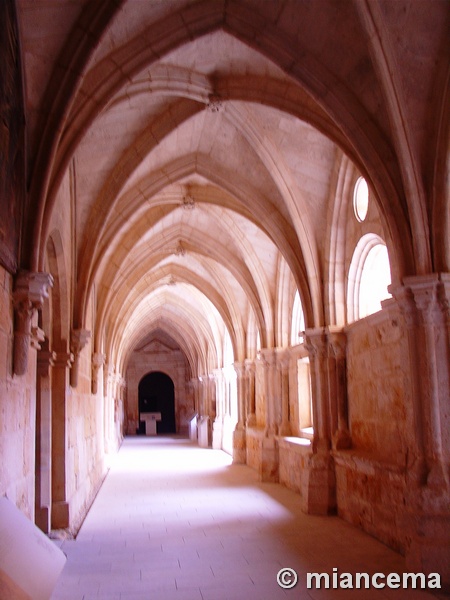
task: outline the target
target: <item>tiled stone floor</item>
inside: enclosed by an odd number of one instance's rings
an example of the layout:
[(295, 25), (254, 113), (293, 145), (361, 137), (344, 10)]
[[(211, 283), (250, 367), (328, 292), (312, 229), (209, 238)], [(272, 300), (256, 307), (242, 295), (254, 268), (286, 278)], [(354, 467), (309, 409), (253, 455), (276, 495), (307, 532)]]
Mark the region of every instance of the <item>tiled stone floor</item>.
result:
[[(375, 599), (424, 600), (439, 597), (426, 591), (383, 589), (350, 590), (346, 589), (306, 589), (306, 572), (331, 572), (334, 566), (341, 572), (402, 573), (404, 566), (403, 558), (367, 535), (335, 517), (312, 517), (299, 512), (297, 494), (279, 485), (259, 483), (254, 471), (245, 466), (231, 465), (230, 457), (221, 451), (201, 449), (186, 439), (165, 437), (148, 438), (138, 437), (126, 439), (76, 539), (58, 542), (68, 559), (51, 600), (275, 600), (279, 598), (312, 600), (353, 598), (367, 600)], [(293, 589), (283, 590), (276, 584), (276, 575), (283, 566), (298, 571), (299, 582)]]

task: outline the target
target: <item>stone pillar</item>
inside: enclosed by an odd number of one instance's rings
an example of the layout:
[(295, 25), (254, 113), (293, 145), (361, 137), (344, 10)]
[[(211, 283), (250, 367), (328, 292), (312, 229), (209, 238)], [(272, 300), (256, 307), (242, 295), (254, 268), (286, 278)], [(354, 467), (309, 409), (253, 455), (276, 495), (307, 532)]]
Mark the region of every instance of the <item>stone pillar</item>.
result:
[(277, 384), (277, 368), (276, 353), (274, 349), (264, 349), (260, 351), (264, 367), (266, 422), (264, 436), (261, 443), (261, 453), (259, 469), (259, 476), (262, 482), (278, 482), (279, 478), (279, 454), (277, 437), (279, 424), (277, 418), (277, 401), (279, 405), (279, 399), (276, 388)]
[(123, 400), (126, 383), (125, 379), (117, 372), (115, 372), (112, 379), (112, 405), (113, 409), (112, 430), (113, 436), (112, 443), (114, 448), (118, 449), (121, 440), (123, 436), (123, 417), (124, 413), (123, 408)]
[(199, 418), (200, 414), (201, 409), (199, 401), (199, 381), (196, 377), (191, 379), (191, 384), (193, 393), (194, 401), (194, 408), (195, 412)]
[(205, 403), (205, 391), (204, 380), (203, 376), (199, 376), (197, 380), (198, 407), (199, 417), (201, 418), (207, 414)]
[(96, 352), (92, 354), (91, 377), (91, 391), (93, 395), (97, 394), (98, 390), (98, 375), (99, 371), (105, 363), (106, 359), (106, 355)]
[(224, 393), (224, 419), (230, 419), (231, 417), (231, 405), (230, 388), (230, 384), (227, 376), (226, 373), (223, 373), (223, 381), (224, 387), (223, 385)]
[(208, 413), (213, 423), (216, 416), (216, 383), (214, 374), (210, 373), (207, 378), (208, 400)]
[(265, 384), (265, 402), (266, 400), (265, 413), (266, 419), (265, 430), (266, 438), (278, 434), (278, 423), (276, 419), (276, 407), (275, 405), (277, 401), (276, 392), (276, 382), (277, 370), (276, 353), (274, 349), (265, 349), (261, 351), (264, 368)]
[(450, 455), (448, 428), (448, 408), (450, 404), (450, 342), (449, 327), (450, 273), (405, 278), (402, 286), (391, 286), (390, 290), (403, 315), (407, 329), (411, 379), (411, 403), (413, 415), (413, 429), (407, 471), (407, 505), (405, 513), (405, 525), (411, 532), (411, 544), (405, 553), (408, 569), (426, 573), (439, 572), (446, 585), (450, 585), (450, 511), (448, 501), (450, 489), (448, 464)]
[(331, 331), (328, 332), (328, 377), (330, 408), (331, 431), (333, 448), (337, 450), (351, 448), (351, 438), (349, 430), (348, 421), (347, 381), (346, 374), (346, 350), (347, 340), (345, 332), (339, 330)]
[(289, 349), (285, 349), (278, 354), (279, 365), (281, 372), (281, 424), (279, 428), (279, 436), (287, 436), (291, 435), (290, 414), (290, 400), (289, 379), (290, 357), (290, 353)]
[(329, 418), (328, 411), (328, 375), (327, 360), (328, 356), (327, 341), (327, 337), (324, 329), (321, 328), (317, 329), (307, 329), (306, 334), (305, 345), (309, 353), (311, 370), (311, 383), (313, 414), (314, 438), (314, 451), (327, 452), (331, 447)]
[(247, 406), (246, 410), (247, 418), (246, 423), (247, 427), (252, 427), (256, 426), (256, 417), (255, 394), (255, 369), (256, 369), (254, 361), (247, 359), (244, 364), (245, 364), (246, 380), (246, 396)]
[(31, 335), (32, 319), (37, 309), (41, 309), (45, 300), (49, 294), (49, 288), (53, 286), (53, 279), (50, 274), (39, 272), (34, 272), (20, 271), (16, 277), (13, 294), (14, 316), (14, 352), (13, 365), (14, 375), (21, 376), (27, 372), (29, 351), (31, 340)]
[(79, 360), (80, 353), (87, 343), (90, 337), (90, 331), (83, 329), (76, 329), (71, 331), (71, 336), (70, 349), (74, 356), (74, 361), (70, 376), (70, 386), (76, 388), (78, 384)]
[(237, 378), (237, 389), (238, 411), (238, 421), (236, 427), (237, 430), (242, 430), (245, 428), (246, 416), (245, 381), (245, 367), (244, 363), (236, 362), (233, 364), (235, 370)]
[(331, 443), (329, 416), (329, 395), (327, 362), (328, 358), (327, 336), (323, 328), (306, 330), (305, 345), (310, 355), (314, 435), (313, 444), (313, 456), (311, 457), (308, 476), (307, 495), (305, 505), (309, 514), (329, 514), (335, 512), (336, 506), (336, 490), (334, 464), (330, 453)]
[(215, 449), (222, 449), (223, 421), (225, 409), (224, 404), (224, 377), (221, 369), (216, 369), (213, 374), (214, 376), (214, 382), (216, 389), (215, 395), (216, 399), (216, 415), (213, 423), (212, 434), (212, 447)]
[(63, 529), (69, 527), (69, 505), (67, 500), (66, 477), (67, 425), (66, 402), (66, 393), (69, 377), (69, 371), (73, 362), (73, 354), (65, 352), (57, 352), (52, 371), (52, 471), (51, 475), (52, 481), (52, 499), (51, 524), (53, 529)]
[(245, 403), (246, 405), (245, 392), (245, 367), (244, 363), (236, 362), (233, 364), (237, 377), (237, 389), (238, 411), (238, 421), (234, 432), (233, 433), (233, 462), (237, 464), (246, 464), (246, 431), (245, 426), (246, 416)]
[(51, 369), (55, 363), (56, 353), (48, 350), (48, 339), (38, 353), (37, 366), (36, 407), (36, 466), (35, 489), (35, 524), (45, 533), (49, 533), (51, 526), (52, 483), (51, 476), (52, 452), (52, 392)]
[(205, 448), (210, 446), (210, 429), (209, 406), (209, 378), (204, 375), (197, 378), (196, 383), (198, 398), (198, 409), (199, 417), (197, 425), (198, 427), (198, 445)]
[(104, 370), (104, 449), (106, 453), (114, 451), (113, 437), (114, 427), (115, 392), (115, 366), (109, 363), (105, 365)]

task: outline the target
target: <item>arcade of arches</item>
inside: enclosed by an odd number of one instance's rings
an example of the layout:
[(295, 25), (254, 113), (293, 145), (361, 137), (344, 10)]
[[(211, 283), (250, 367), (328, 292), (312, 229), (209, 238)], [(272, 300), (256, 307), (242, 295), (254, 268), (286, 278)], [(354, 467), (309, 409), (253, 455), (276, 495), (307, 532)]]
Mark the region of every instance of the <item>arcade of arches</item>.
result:
[(0, 3), (0, 196), (0, 490), (46, 532), (53, 528), (78, 528), (124, 436), (142, 433), (138, 383), (153, 373), (162, 373), (173, 382), (175, 430), (202, 445), (222, 449), (257, 471), (262, 481), (274, 481), (296, 490), (305, 513), (338, 515), (404, 554), (411, 570), (437, 572), (448, 582), (450, 443), (449, 410), (449, 366), (450, 226), (448, 181), (450, 14), (448, 0), (275, 0), (5, 0)]

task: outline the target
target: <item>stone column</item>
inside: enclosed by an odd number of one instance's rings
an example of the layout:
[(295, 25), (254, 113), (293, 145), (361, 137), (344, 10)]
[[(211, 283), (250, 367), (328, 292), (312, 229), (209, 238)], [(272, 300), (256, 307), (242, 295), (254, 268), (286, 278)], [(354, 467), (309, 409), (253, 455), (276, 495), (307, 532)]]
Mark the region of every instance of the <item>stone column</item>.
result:
[(328, 379), (329, 384), (330, 416), (333, 448), (337, 450), (351, 448), (351, 437), (349, 432), (348, 419), (347, 383), (346, 372), (346, 350), (347, 340), (345, 332), (338, 330), (333, 331), (329, 330), (328, 335), (329, 376)]
[(194, 408), (195, 412), (197, 415), (197, 417), (200, 417), (200, 411), (201, 409), (199, 401), (199, 380), (196, 378), (192, 378), (191, 381), (192, 388), (194, 399)]
[(96, 352), (92, 354), (91, 375), (91, 391), (93, 395), (97, 394), (98, 390), (98, 375), (99, 371), (105, 363), (106, 359), (106, 355)]
[(242, 430), (245, 428), (246, 416), (245, 381), (245, 367), (244, 363), (239, 362), (235, 362), (233, 366), (236, 372), (237, 380), (237, 390), (238, 412), (238, 422), (235, 429)]
[(276, 354), (274, 349), (262, 349), (261, 354), (264, 366), (265, 383), (266, 419), (265, 433), (267, 438), (268, 437), (278, 434), (278, 423), (276, 419), (276, 407), (275, 405), (277, 401), (276, 392), (276, 381), (277, 371)]
[(127, 384), (126, 383), (126, 379), (120, 375), (119, 377), (118, 386), (119, 393), (118, 394), (118, 409), (117, 432), (117, 439), (119, 445), (123, 438), (124, 430), (124, 416), (125, 418), (124, 409), (125, 393)]
[(256, 426), (256, 417), (255, 394), (255, 361), (247, 359), (244, 364), (245, 364), (246, 380), (246, 394), (247, 406), (246, 410), (247, 418), (246, 423), (247, 427), (252, 427)]
[(261, 481), (270, 482), (278, 482), (279, 478), (279, 454), (277, 437), (279, 424), (277, 418), (277, 412), (280, 399), (276, 389), (277, 383), (277, 368), (276, 353), (274, 349), (263, 349), (261, 352), (262, 361), (264, 366), (266, 422), (264, 436), (261, 442), (260, 453), (259, 476)]
[(49, 288), (53, 286), (53, 279), (50, 274), (39, 272), (34, 272), (20, 271), (16, 277), (13, 294), (14, 316), (14, 351), (13, 366), (14, 374), (18, 376), (24, 375), (27, 371), (29, 350), (31, 341), (31, 335), (32, 319), (37, 309), (41, 309), (45, 300), (49, 294)]
[(198, 444), (202, 447), (209, 447), (210, 443), (210, 427), (208, 393), (209, 380), (207, 376), (198, 376), (197, 383), (199, 413), (198, 426)]
[(213, 423), (212, 434), (212, 447), (215, 449), (222, 449), (223, 421), (225, 409), (224, 402), (224, 377), (221, 369), (216, 369), (213, 374), (214, 378), (214, 382), (216, 389), (215, 395), (216, 399), (216, 415)]
[(207, 392), (207, 397), (208, 415), (212, 422), (214, 421), (216, 414), (216, 393), (215, 378), (213, 374), (209, 373), (206, 377), (205, 383)]
[(55, 529), (63, 529), (69, 527), (69, 505), (67, 499), (66, 480), (67, 426), (66, 401), (66, 391), (69, 381), (69, 372), (73, 362), (73, 354), (65, 352), (56, 352), (52, 373), (52, 497), (51, 525)]
[(448, 408), (450, 404), (450, 345), (449, 326), (450, 274), (445, 273), (405, 278), (402, 286), (391, 286), (390, 290), (404, 317), (407, 330), (411, 379), (411, 402), (413, 417), (413, 429), (407, 471), (407, 504), (405, 514), (405, 525), (411, 532), (411, 542), (405, 553), (408, 569), (427, 573), (439, 572), (444, 582), (450, 585), (450, 565), (448, 558), (450, 551), (450, 511), (448, 501), (450, 490), (448, 463), (450, 454), (448, 430)]
[(113, 440), (114, 422), (115, 393), (115, 367), (111, 363), (104, 366), (104, 449), (107, 454), (113, 450), (114, 450)]
[(327, 362), (328, 358), (327, 340), (326, 331), (322, 328), (306, 330), (306, 336), (305, 344), (310, 356), (314, 436), (312, 449), (313, 453), (309, 465), (308, 481), (305, 502), (307, 512), (311, 514), (329, 514), (335, 512), (336, 502), (336, 490), (334, 464), (330, 453), (331, 441), (329, 418), (329, 395)]
[(52, 454), (52, 392), (51, 369), (55, 363), (56, 353), (48, 350), (48, 339), (38, 352), (37, 367), (36, 402), (36, 466), (35, 489), (35, 524), (45, 533), (49, 533), (51, 526), (52, 481), (51, 476)]
[(324, 328), (317, 329), (307, 329), (305, 339), (305, 345), (309, 353), (311, 370), (311, 383), (313, 414), (314, 440), (314, 450), (317, 451), (327, 452), (331, 447), (329, 418), (328, 411), (328, 377), (327, 361), (328, 355), (327, 342), (327, 338)]
[(90, 331), (83, 329), (76, 329), (71, 331), (71, 336), (70, 349), (74, 356), (74, 361), (70, 377), (70, 386), (76, 388), (78, 384), (79, 362), (79, 357), (82, 350), (87, 343), (90, 337)]
[(245, 364), (240, 362), (235, 362), (233, 366), (236, 372), (237, 378), (237, 389), (238, 411), (238, 421), (234, 432), (233, 433), (233, 462), (237, 464), (246, 464), (246, 436), (245, 423), (246, 419), (245, 402)]
[(290, 369), (290, 352), (288, 348), (279, 353), (278, 357), (281, 373), (281, 424), (279, 428), (279, 436), (287, 436), (291, 435), (290, 414), (289, 367)]

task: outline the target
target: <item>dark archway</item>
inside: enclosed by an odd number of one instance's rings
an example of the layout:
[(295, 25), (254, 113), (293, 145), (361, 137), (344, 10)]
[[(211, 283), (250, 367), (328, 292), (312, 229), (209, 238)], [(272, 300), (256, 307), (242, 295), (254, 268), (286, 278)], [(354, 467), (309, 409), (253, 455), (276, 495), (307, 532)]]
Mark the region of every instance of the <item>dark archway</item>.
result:
[(161, 421), (157, 423), (157, 434), (163, 434), (176, 433), (175, 408), (175, 402), (174, 385), (172, 379), (167, 375), (161, 372), (152, 372), (143, 377), (140, 382), (138, 390), (139, 406), (139, 413), (157, 412), (161, 413)]

